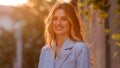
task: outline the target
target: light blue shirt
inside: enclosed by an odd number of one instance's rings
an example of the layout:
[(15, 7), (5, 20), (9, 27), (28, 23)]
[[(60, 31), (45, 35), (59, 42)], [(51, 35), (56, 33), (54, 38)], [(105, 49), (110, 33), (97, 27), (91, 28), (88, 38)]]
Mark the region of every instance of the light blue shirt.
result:
[[(82, 42), (74, 42), (68, 38), (68, 40), (67, 38), (60, 50), (57, 58), (55, 58), (55, 51), (53, 49), (49, 48), (50, 47), (46, 45), (42, 48), (41, 53), (39, 60), (39, 63), (38, 68), (90, 68), (90, 61), (89, 52), (86, 44)], [(54, 45), (55, 47), (55, 44)]]

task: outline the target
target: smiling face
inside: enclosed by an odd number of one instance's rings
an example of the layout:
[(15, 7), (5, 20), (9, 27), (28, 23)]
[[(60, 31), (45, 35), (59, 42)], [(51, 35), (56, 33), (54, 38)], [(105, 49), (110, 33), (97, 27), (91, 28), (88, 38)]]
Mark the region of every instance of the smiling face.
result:
[(55, 34), (56, 35), (67, 35), (65, 34), (69, 35), (70, 28), (70, 24), (67, 19), (66, 16), (66, 15), (63, 9), (57, 9), (54, 13), (52, 21), (52, 27), (53, 31)]
[(44, 33), (46, 44), (50, 45), (51, 48), (52, 46), (52, 45), (56, 39), (63, 37), (68, 37), (72, 40), (77, 42), (80, 41), (84, 41), (84, 39), (82, 33), (82, 28), (81, 30), (82, 25), (80, 24), (82, 24), (82, 20), (81, 20), (80, 16), (76, 10), (71, 4), (67, 3), (59, 3), (55, 4), (49, 13), (49, 14), (45, 21), (45, 33)]

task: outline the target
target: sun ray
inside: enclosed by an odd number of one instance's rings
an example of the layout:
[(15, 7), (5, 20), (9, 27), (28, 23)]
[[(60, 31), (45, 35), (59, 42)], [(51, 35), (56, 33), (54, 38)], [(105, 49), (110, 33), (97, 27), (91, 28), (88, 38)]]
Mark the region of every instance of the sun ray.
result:
[(17, 6), (28, 2), (28, 0), (0, 0), (0, 5), (11, 6)]

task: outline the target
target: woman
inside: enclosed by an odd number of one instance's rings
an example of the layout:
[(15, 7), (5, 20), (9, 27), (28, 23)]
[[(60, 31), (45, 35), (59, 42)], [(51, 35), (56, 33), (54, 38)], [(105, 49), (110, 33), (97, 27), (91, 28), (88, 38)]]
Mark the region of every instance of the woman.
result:
[(45, 33), (46, 45), (42, 48), (40, 57), (39, 64), (38, 68), (90, 68), (90, 64), (89, 55), (88, 49), (85, 43), (84, 42), (83, 37), (81, 31), (82, 33), (81, 27), (81, 23), (78, 18), (77, 13), (73, 6), (68, 3), (59, 3), (55, 5), (54, 5), (48, 16), (48, 17), (46, 21)]

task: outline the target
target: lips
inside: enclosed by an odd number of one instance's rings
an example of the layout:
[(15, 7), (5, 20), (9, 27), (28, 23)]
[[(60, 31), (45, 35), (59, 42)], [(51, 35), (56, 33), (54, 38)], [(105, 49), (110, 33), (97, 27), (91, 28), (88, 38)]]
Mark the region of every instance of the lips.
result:
[(55, 29), (59, 31), (63, 29), (63, 27), (61, 26), (57, 27), (59, 26), (55, 27)]

